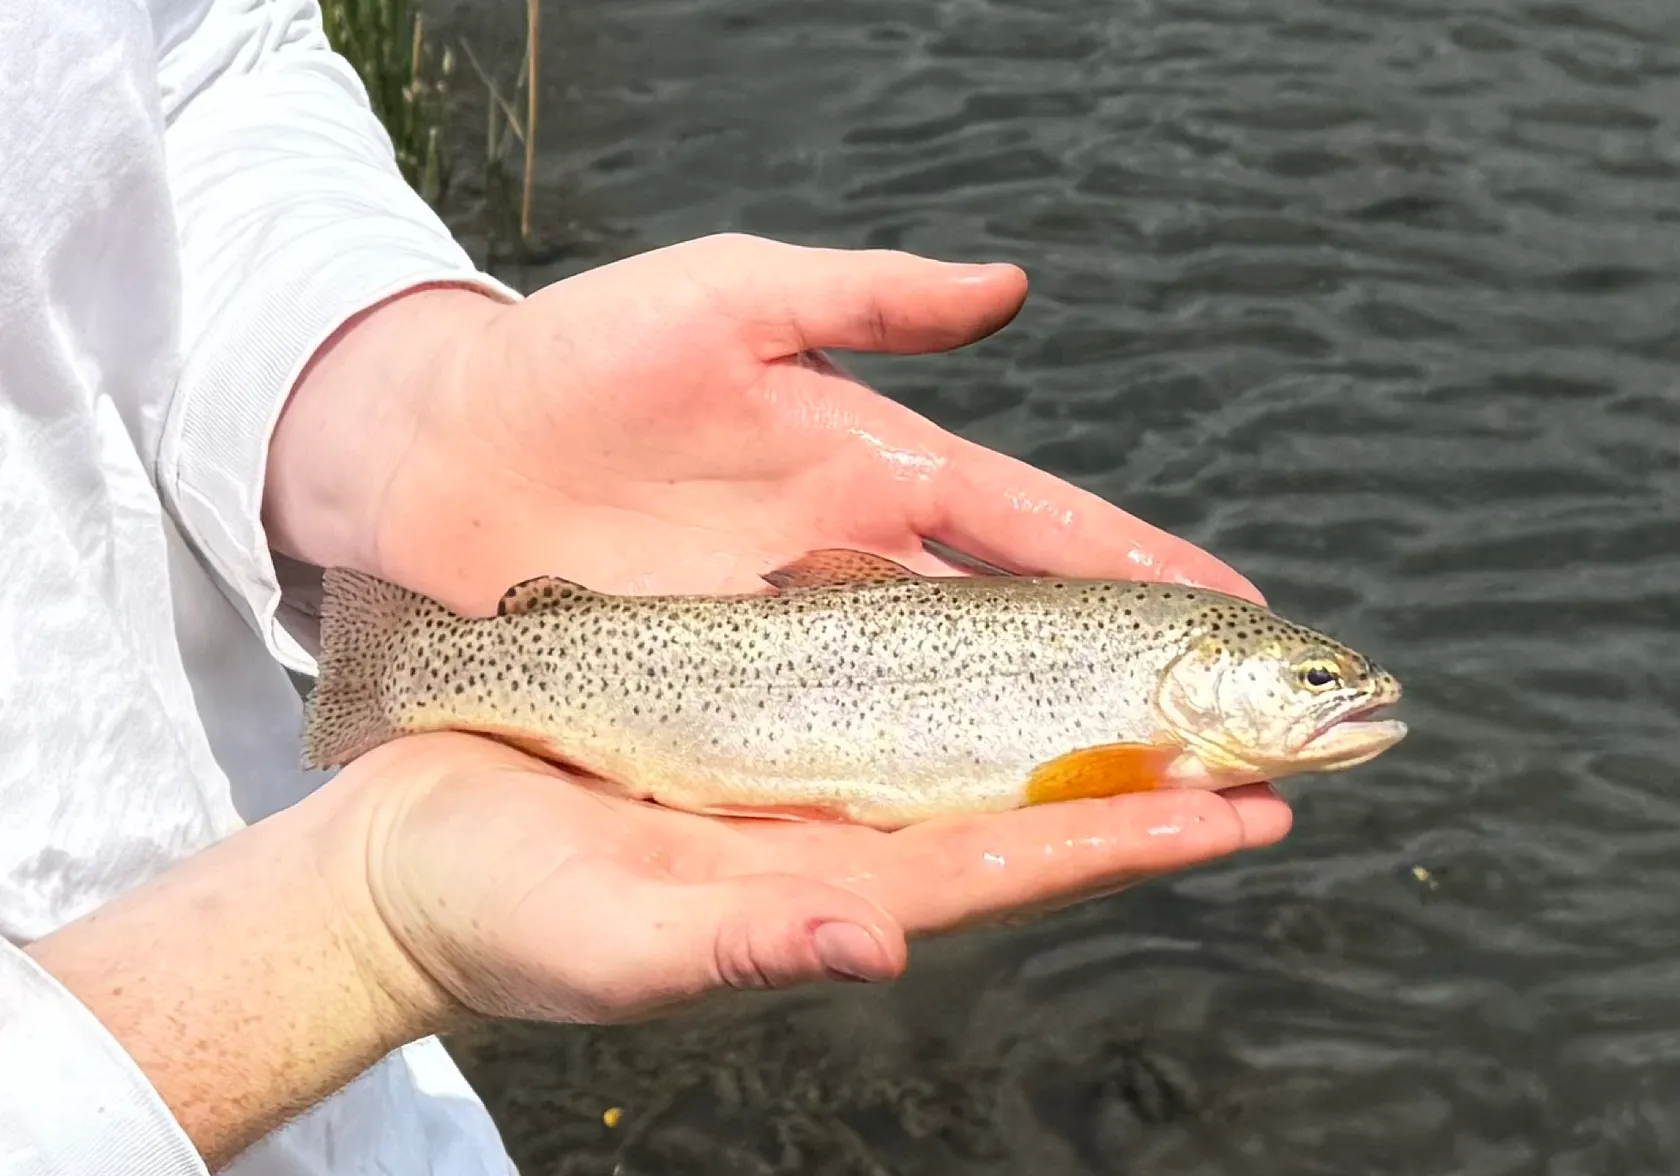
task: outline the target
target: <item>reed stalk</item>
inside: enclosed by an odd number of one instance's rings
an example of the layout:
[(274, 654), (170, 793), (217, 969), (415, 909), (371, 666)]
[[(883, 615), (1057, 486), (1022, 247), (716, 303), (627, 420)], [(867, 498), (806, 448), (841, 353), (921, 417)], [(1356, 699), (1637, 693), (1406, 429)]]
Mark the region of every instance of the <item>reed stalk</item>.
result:
[(525, 76), (527, 80), (527, 114), (524, 141), (524, 168), (521, 205), (521, 240), (528, 243), (532, 233), (531, 216), (534, 169), (534, 158), (538, 115), (539, 87), (537, 82), (540, 77), (538, 57), (540, 24), (540, 0), (527, 0), (527, 35)]
[(389, 134), (402, 176), (434, 207), (445, 197), (450, 176), (448, 161), (441, 142), (455, 58), (448, 46), (438, 51), (427, 40), (424, 19), (413, 0), (321, 0), (323, 22), (330, 43), (355, 69), (366, 88), (372, 109)]

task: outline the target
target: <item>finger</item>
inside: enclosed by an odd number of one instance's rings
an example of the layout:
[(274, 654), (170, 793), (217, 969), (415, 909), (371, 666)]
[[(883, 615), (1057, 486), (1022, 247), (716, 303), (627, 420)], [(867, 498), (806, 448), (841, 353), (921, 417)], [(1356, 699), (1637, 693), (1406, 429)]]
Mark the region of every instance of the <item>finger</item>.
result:
[(793, 875), (754, 875), (701, 883), (665, 881), (635, 873), (597, 858), (555, 875), (552, 893), (525, 906), (531, 916), (548, 924), (563, 910), (565, 937), (557, 939), (552, 925), (523, 928), (532, 942), (553, 944), (549, 968), (564, 978), (557, 1006), (543, 1010), (545, 1017), (603, 1023), (639, 1020), (723, 989), (780, 989), (823, 980), (879, 981), (898, 977), (907, 963), (907, 944), (897, 923), (865, 897), (844, 888)]
[(1237, 851), (1275, 843), (1287, 833), (1291, 822), (1288, 806), (1265, 785), (1223, 793), (1177, 790), (1098, 800), (1068, 802), (988, 816), (929, 822), (890, 835), (864, 868), (852, 868), (842, 880), (891, 914), (911, 937), (994, 920), (1013, 911), (1058, 905), (1110, 891), (1131, 881), (1200, 864)]
[(873, 352), (918, 353), (948, 350), (971, 343), (1000, 329), (1017, 314), (1026, 296), (1027, 276), (1015, 265), (948, 263), (897, 251), (811, 248), (734, 235), (694, 243), (704, 251), (707, 282), (721, 300), (725, 311), (740, 322), (745, 343), (761, 360), (772, 360), (822, 348)]
[(1261, 848), (1278, 843), (1291, 831), (1293, 820), (1293, 811), (1270, 783), (1256, 783), (1222, 791), (1220, 795), (1231, 803), (1243, 825), (1245, 849)]
[(1131, 515), (1099, 497), (1024, 462), (962, 439), (953, 439), (948, 458), (934, 481), (925, 517), (918, 522), (923, 533), (969, 555), (1022, 573), (1154, 580), (1195, 585), (1264, 603), (1260, 593), (1247, 579), (1203, 549)]

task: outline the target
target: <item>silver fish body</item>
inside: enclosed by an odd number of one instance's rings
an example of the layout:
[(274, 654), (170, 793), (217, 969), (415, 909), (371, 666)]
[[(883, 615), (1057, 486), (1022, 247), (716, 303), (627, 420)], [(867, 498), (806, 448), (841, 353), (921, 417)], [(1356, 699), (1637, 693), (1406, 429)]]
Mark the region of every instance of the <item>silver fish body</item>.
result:
[[(402, 733), (441, 729), (478, 730), (583, 771), (617, 792), (697, 812), (838, 818), (888, 828), (944, 815), (1156, 787), (1216, 787), (1363, 762), (1403, 736), (1403, 724), (1357, 721), (1400, 695), (1394, 678), (1351, 650), (1245, 601), (1186, 587), (1136, 582), (991, 576), (928, 578), (862, 553), (814, 553), (771, 576), (775, 594), (722, 597), (609, 596), (550, 578), (517, 586), (496, 618), (465, 618), (392, 585), (343, 570), (328, 573), (321, 681), (311, 705), (308, 762), (335, 764)], [(1333, 687), (1307, 685), (1303, 666), (1334, 674)]]

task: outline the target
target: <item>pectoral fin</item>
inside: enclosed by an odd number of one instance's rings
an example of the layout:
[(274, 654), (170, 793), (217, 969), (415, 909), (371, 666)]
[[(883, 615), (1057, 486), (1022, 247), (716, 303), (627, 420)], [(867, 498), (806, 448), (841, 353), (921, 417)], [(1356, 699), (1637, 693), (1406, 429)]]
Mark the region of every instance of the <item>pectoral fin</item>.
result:
[(1146, 791), (1171, 786), (1169, 772), (1183, 753), (1181, 748), (1136, 744), (1110, 744), (1076, 750), (1040, 765), (1030, 775), (1026, 788), (1026, 804), (1033, 805)]

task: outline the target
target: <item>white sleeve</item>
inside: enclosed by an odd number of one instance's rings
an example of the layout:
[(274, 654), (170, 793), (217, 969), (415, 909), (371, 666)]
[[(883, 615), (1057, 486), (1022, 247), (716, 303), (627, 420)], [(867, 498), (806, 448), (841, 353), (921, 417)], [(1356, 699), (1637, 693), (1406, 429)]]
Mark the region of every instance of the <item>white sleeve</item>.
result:
[(189, 539), (242, 605), (274, 654), (291, 669), (312, 674), (313, 659), (276, 617), (282, 594), (260, 516), (268, 446), (280, 410), (307, 360), (347, 319), (395, 294), (428, 282), (463, 283), (510, 301), (519, 295), (477, 270), (437, 216), (401, 178), (386, 132), (371, 111), (360, 79), (326, 41), (316, 0), (214, 0), (191, 6), (198, 18), (185, 29), (158, 29), (168, 171), (180, 235), (184, 364), (163, 427), (156, 466), (160, 492)]
[(15, 945), (0, 937), (0, 1170), (8, 1176), (73, 1176), (121, 1172), (128, 1176), (209, 1176), (202, 1158), (138, 1066), (86, 1007)]

